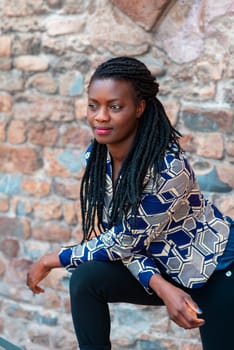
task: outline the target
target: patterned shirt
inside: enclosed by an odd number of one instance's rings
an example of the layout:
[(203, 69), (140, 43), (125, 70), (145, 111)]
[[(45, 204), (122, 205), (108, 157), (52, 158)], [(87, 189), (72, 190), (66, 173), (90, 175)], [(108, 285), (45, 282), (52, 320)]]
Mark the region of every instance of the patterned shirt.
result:
[[(189, 288), (197, 288), (203, 285), (211, 275), (217, 266), (219, 257), (223, 254), (228, 238), (230, 230), (230, 223), (215, 206), (205, 199), (201, 193), (192, 169), (188, 161), (182, 152), (178, 154), (172, 151), (166, 151), (160, 173), (155, 184), (152, 168), (148, 171), (144, 180), (144, 188), (137, 215), (132, 226), (133, 217), (131, 210), (120, 224), (106, 230), (98, 236), (82, 244), (78, 244), (72, 247), (66, 247), (61, 249), (59, 256), (62, 265), (71, 271), (80, 264), (92, 260), (108, 261), (121, 260), (124, 264), (146, 289), (150, 293), (149, 281), (154, 273), (165, 273), (182, 285)], [(103, 226), (107, 227), (109, 212), (113, 195), (112, 170), (112, 164), (109, 154), (106, 163), (106, 187), (103, 214)], [(90, 148), (87, 152), (87, 159), (90, 153)]]

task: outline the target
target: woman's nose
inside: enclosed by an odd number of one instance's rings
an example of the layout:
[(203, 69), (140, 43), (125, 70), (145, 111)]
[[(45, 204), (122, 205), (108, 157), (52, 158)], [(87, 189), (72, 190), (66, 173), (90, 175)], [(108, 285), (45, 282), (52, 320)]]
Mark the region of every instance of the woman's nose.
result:
[(110, 118), (109, 114), (108, 109), (104, 108), (99, 108), (96, 114), (95, 119), (96, 121), (100, 122), (104, 122), (109, 120)]

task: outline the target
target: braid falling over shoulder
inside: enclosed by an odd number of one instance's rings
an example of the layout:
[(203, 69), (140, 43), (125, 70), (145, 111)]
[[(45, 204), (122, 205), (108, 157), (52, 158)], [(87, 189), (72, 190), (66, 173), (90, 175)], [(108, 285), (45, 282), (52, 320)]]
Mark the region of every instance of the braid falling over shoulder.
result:
[[(163, 106), (156, 96), (158, 92), (158, 84), (144, 63), (134, 58), (126, 57), (118, 57), (109, 60), (99, 65), (90, 80), (90, 84), (97, 79), (112, 79), (129, 81), (132, 85), (136, 95), (136, 99), (146, 101), (146, 107), (142, 116), (139, 121), (138, 131), (133, 146), (125, 159), (120, 172), (121, 176), (116, 182), (112, 204), (112, 210), (109, 223), (109, 227), (114, 225), (120, 223), (127, 210), (131, 207), (135, 216), (136, 215), (143, 188), (143, 183), (147, 170), (153, 166), (155, 173), (155, 179), (160, 166), (160, 162), (166, 150), (172, 144), (176, 144), (179, 150), (179, 138), (180, 134), (173, 128), (166, 114)], [(91, 153), (81, 185), (81, 205), (83, 225), (84, 240), (88, 239), (91, 235), (103, 230), (102, 223), (102, 214), (105, 189), (105, 178), (107, 149), (106, 145), (100, 144), (94, 139)]]

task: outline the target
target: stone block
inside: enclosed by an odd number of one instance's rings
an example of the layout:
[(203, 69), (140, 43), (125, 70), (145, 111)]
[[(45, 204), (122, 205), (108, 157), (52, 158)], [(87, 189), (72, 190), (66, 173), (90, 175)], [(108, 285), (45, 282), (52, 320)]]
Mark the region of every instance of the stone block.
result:
[(40, 145), (45, 147), (47, 146), (51, 146), (55, 145), (58, 137), (59, 131), (57, 127), (53, 124), (45, 121), (45, 122), (30, 123), (29, 128), (28, 135), (29, 141), (33, 144)]
[(9, 92), (15, 92), (22, 91), (24, 87), (24, 81), (22, 76), (22, 72), (16, 70), (13, 70), (9, 71), (1, 72), (0, 79), (0, 88), (1, 90), (5, 90)]
[(58, 86), (55, 80), (51, 74), (36, 74), (29, 78), (27, 82), (26, 83), (26, 87), (28, 88), (32, 87), (36, 89), (37, 91), (48, 94), (54, 94), (57, 92), (58, 88)]
[(75, 206), (74, 202), (65, 202), (63, 205), (63, 216), (66, 223), (70, 225), (73, 224), (77, 224), (77, 218), (76, 213)]
[(87, 112), (87, 102), (86, 100), (77, 98), (75, 102), (75, 111), (76, 119), (78, 120), (82, 120), (86, 118)]
[(22, 180), (21, 189), (24, 191), (28, 194), (40, 198), (48, 196), (51, 190), (51, 184), (49, 181), (42, 179), (25, 177)]
[(230, 218), (234, 218), (234, 201), (232, 193), (230, 193), (230, 196), (226, 196), (222, 198), (221, 199), (219, 195), (219, 197), (214, 200), (216, 201), (214, 201), (217, 206), (224, 214), (229, 216)]
[(6, 125), (5, 122), (1, 121), (0, 122), (0, 140), (1, 142), (5, 141), (6, 135), (5, 129)]
[(232, 189), (228, 184), (220, 180), (218, 176), (216, 168), (212, 168), (212, 169), (206, 172), (202, 172), (200, 175), (199, 172), (198, 172), (196, 177), (200, 186), (201, 190), (205, 192), (216, 193), (227, 193), (231, 191)]
[(201, 156), (206, 158), (221, 159), (223, 158), (224, 154), (224, 142), (223, 135), (219, 133), (208, 133), (206, 134), (202, 134), (196, 135), (196, 139), (194, 136), (194, 144), (196, 144), (196, 152), (198, 156)]
[(10, 204), (9, 199), (7, 196), (0, 195), (0, 212), (7, 212), (9, 209)]
[(16, 0), (3, 0), (3, 15), (6, 16), (12, 17), (25, 16), (30, 16), (36, 14), (41, 14), (45, 13), (49, 10), (43, 0), (38, 0), (34, 2), (30, 0), (18, 0), (16, 4)]
[(57, 224), (55, 223), (46, 222), (39, 224), (32, 228), (32, 235), (34, 239), (51, 242), (66, 242), (70, 239), (71, 235), (71, 233), (70, 229), (62, 225)]
[(180, 104), (176, 101), (166, 101), (162, 103), (164, 104), (163, 105), (167, 114), (172, 125), (175, 126), (178, 120), (178, 113), (180, 108)]
[(74, 120), (74, 114), (73, 101), (69, 98), (64, 98), (62, 97), (41, 95), (27, 93), (18, 95), (15, 100), (13, 111), (15, 118), (23, 120), (32, 120), (40, 122), (46, 120), (46, 121), (61, 122), (61, 121), (65, 122), (69, 121)]
[(11, 259), (7, 270), (5, 276), (5, 281), (8, 283), (20, 283), (18, 282), (25, 284), (25, 277), (28, 271), (30, 264), (31, 264), (29, 260), (22, 258), (24, 259), (17, 258), (13, 258), (15, 259)]
[(61, 95), (64, 96), (78, 96), (82, 94), (83, 93), (84, 85), (83, 83), (84, 79), (82, 74), (78, 71), (72, 71), (64, 73), (60, 76), (59, 83), (59, 90)]
[(65, 127), (61, 136), (60, 144), (64, 147), (68, 146), (69, 145), (80, 147), (85, 151), (93, 138), (93, 135), (90, 127), (80, 124), (82, 125), (73, 124), (75, 125), (69, 125), (66, 129)]
[(47, 220), (60, 219), (62, 218), (62, 203), (60, 199), (56, 199), (54, 198), (50, 200), (39, 201), (35, 201), (34, 204), (34, 214), (35, 218), (37, 218), (41, 219), (45, 221)]
[(0, 93), (0, 112), (6, 112), (11, 111), (13, 103), (13, 99), (11, 95), (4, 93)]
[(227, 140), (226, 149), (227, 151), (230, 156), (234, 157), (234, 140), (229, 140), (228, 142)]
[(2, 277), (5, 273), (6, 269), (6, 265), (2, 259), (0, 257), (0, 277)]
[(123, 0), (112, 0), (113, 4), (130, 17), (134, 21), (138, 23), (142, 26), (147, 30), (150, 30), (154, 26), (157, 21), (162, 15), (165, 10), (170, 3), (170, 0), (161, 0), (157, 1), (151, 0), (147, 0), (143, 2), (140, 0), (135, 0), (131, 2), (127, 2)]
[[(28, 19), (24, 17), (23, 19), (15, 19), (10, 25), (11, 29), (17, 32), (17, 36), (14, 37), (12, 41), (12, 57), (18, 57), (34, 55), (41, 55), (41, 40), (42, 40), (40, 32), (44, 28), (41, 28), (37, 17)], [(9, 23), (10, 21), (9, 17), (8, 19)], [(19, 32), (19, 27), (20, 29), (21, 32)]]
[(66, 177), (81, 178), (84, 169), (85, 163), (84, 153), (82, 151), (76, 150), (67, 149), (63, 150), (59, 150), (45, 149), (44, 153), (45, 169), (47, 175), (53, 177), (58, 176), (62, 177)]
[(53, 182), (53, 191), (56, 195), (69, 199), (78, 199), (80, 195), (80, 182), (76, 180), (72, 179), (74, 180), (70, 179), (68, 182), (65, 178), (63, 181), (56, 179)]
[(27, 199), (22, 199), (14, 198), (12, 202), (12, 206), (14, 209), (14, 211), (18, 217), (24, 217), (29, 216), (32, 212), (32, 203)]
[(216, 164), (217, 173), (220, 180), (221, 181), (227, 184), (233, 189), (234, 189), (234, 175), (233, 177), (234, 171), (234, 165), (230, 163), (224, 161), (220, 164)]
[(61, 0), (46, 0), (48, 5), (52, 8), (55, 9), (53, 8), (57, 9), (55, 8), (61, 8), (63, 4), (63, 1)]
[(9, 126), (8, 128), (8, 132), (7, 139), (8, 137), (8, 142), (12, 144), (21, 144), (25, 142), (26, 140), (26, 131), (25, 122), (23, 121), (18, 120), (15, 120), (11, 121)]
[(206, 133), (209, 132), (214, 132), (219, 131), (228, 133), (232, 132), (233, 125), (234, 115), (233, 111), (228, 109), (221, 109), (217, 108), (211, 109), (201, 109), (194, 107), (188, 107), (190, 106), (182, 108), (182, 118), (184, 121), (186, 127), (192, 130)]
[(8, 217), (0, 216), (0, 236), (1, 238), (8, 237), (16, 237), (23, 238), (23, 226), (21, 220), (18, 218), (12, 218)]
[(2, 172), (4, 173), (0, 173), (0, 192), (6, 195), (15, 195), (19, 193), (20, 191), (22, 179), (22, 175), (16, 174), (9, 174)]
[(70, 16), (51, 16), (48, 18), (46, 18), (45, 24), (47, 31), (48, 35), (53, 36), (65, 35), (75, 33), (79, 34), (83, 31), (85, 24), (85, 17), (79, 17), (79, 19), (76, 15), (75, 17)]
[(14, 59), (14, 65), (16, 68), (16, 69), (24, 71), (45, 71), (47, 70), (49, 65), (48, 58), (45, 56), (37, 56), (27, 55), (25, 56), (21, 56)]
[(10, 70), (12, 67), (12, 60), (9, 58), (7, 58), (3, 57), (5, 58), (0, 57), (0, 69), (1, 71)]
[(19, 244), (17, 240), (15, 239), (9, 238), (7, 238), (1, 241), (0, 251), (2, 251), (4, 255), (10, 259), (17, 257), (17, 256), (19, 252)]
[(7, 57), (9, 57), (11, 54), (11, 43), (12, 39), (11, 36), (0, 36), (0, 56)]
[(19, 172), (25, 174), (31, 174), (42, 167), (41, 160), (38, 153), (37, 153), (36, 149), (28, 147), (16, 148), (18, 147), (11, 147), (3, 145), (0, 145), (0, 171), (7, 172)]

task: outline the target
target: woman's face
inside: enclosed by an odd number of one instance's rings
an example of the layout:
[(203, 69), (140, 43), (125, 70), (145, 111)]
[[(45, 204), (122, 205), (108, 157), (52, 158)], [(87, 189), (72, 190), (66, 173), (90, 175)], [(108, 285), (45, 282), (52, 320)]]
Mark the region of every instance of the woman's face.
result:
[(116, 146), (124, 148), (127, 152), (132, 144), (137, 130), (139, 119), (144, 111), (145, 105), (144, 101), (137, 102), (134, 93), (133, 88), (130, 82), (122, 80), (117, 80), (109, 78), (104, 79), (96, 79), (91, 84), (88, 91), (88, 97), (87, 118), (93, 132), (95, 138), (99, 143), (107, 145), (110, 149)]

